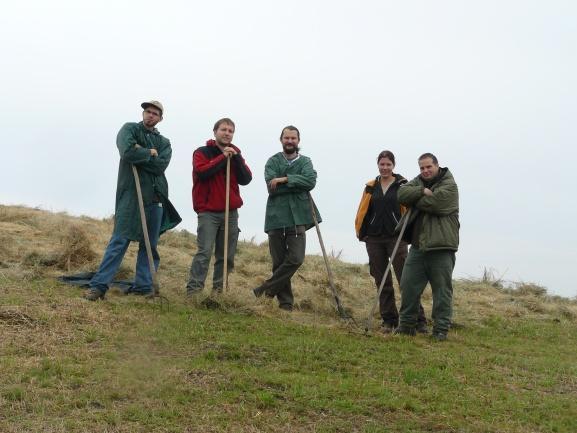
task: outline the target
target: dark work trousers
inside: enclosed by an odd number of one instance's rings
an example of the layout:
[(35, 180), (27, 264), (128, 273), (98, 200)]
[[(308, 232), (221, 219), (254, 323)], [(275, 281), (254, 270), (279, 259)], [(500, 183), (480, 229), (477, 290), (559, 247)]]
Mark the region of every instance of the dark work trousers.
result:
[(268, 232), (269, 244), (269, 249), (272, 260), (272, 276), (259, 287), (267, 296), (272, 297), (276, 296), (279, 303), (279, 307), (286, 309), (292, 309), (294, 301), (291, 284), (291, 278), (304, 261), (306, 245), (306, 234), (305, 225), (280, 229), (275, 229)]
[(453, 292), (452, 281), (452, 274), (455, 264), (455, 252), (451, 250), (422, 251), (413, 247), (410, 251), (405, 266), (401, 282), (402, 292), (400, 326), (403, 330), (408, 331), (415, 327), (415, 321), (417, 314), (417, 305), (419, 305), (420, 297), (428, 282), (431, 286), (433, 298), (433, 308), (432, 313), (433, 323), (433, 333), (439, 333), (446, 334), (450, 326), (452, 313), (452, 296)]
[[(390, 258), (396, 242), (396, 238), (373, 238), (369, 237), (366, 241), (366, 247), (369, 258), (370, 275), (374, 278), (377, 289), (379, 288)], [(395, 327), (399, 325), (399, 315), (395, 301), (395, 296), (392, 277), (392, 270), (388, 274), (379, 299), (380, 313), (383, 323)], [(408, 250), (408, 244), (401, 240), (394, 259), (393, 260), (393, 267), (395, 275), (400, 288), (401, 278)], [(419, 304), (418, 324), (426, 324), (426, 320), (423, 307)]]

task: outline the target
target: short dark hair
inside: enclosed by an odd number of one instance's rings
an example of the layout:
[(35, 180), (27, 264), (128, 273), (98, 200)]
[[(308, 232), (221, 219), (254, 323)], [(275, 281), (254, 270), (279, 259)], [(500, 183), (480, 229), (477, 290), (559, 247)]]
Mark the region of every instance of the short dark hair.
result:
[(390, 151), (389, 150), (385, 150), (381, 152), (380, 152), (377, 158), (377, 163), (379, 163), (381, 159), (385, 158), (389, 159), (392, 163), (393, 165), (397, 165), (395, 163), (395, 158), (394, 154)]
[(286, 130), (296, 131), (298, 140), (300, 141), (300, 131), (296, 127), (292, 125), (287, 125), (289, 126), (284, 127), (281, 132), (280, 139), (281, 139), (281, 141), (285, 131)]
[(235, 125), (233, 121), (229, 118), (223, 118), (221, 119), (220, 119), (215, 123), (213, 128), (213, 132), (216, 132), (222, 123), (231, 125), (235, 130)]
[(423, 153), (418, 159), (418, 161), (420, 161), (427, 158), (431, 158), (433, 163), (436, 165), (438, 165), (438, 161), (436, 156), (431, 153)]

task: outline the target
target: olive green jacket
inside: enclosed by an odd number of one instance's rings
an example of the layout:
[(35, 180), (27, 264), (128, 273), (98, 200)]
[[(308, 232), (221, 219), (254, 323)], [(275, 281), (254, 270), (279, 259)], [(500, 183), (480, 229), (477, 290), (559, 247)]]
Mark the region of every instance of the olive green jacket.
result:
[[(419, 175), (398, 189), (398, 202), (411, 208), (412, 212), (407, 227), (408, 239), (413, 229), (421, 230), (418, 235), (419, 249), (424, 251), (439, 250), (450, 250), (457, 251), (459, 244), (459, 208), (458, 187), (448, 168), (440, 168), (439, 175), (428, 184)], [(426, 187), (432, 191), (432, 196), (426, 196), (423, 192)], [(418, 217), (422, 218), (419, 225), (413, 226)], [(401, 228), (406, 214), (399, 223), (397, 230)]]
[[(145, 207), (158, 199), (162, 203), (164, 210), (160, 233), (176, 226), (181, 220), (180, 216), (168, 199), (168, 184), (164, 173), (169, 164), (172, 152), (169, 140), (161, 135), (156, 129), (151, 131), (145, 128), (143, 123), (125, 123), (117, 135), (117, 146), (120, 156), (117, 185), (115, 211), (115, 233), (132, 240), (139, 241), (143, 238), (135, 181), (132, 169), (132, 164), (136, 166), (138, 173)], [(152, 157), (149, 152), (154, 147), (158, 153), (158, 157)]]
[[(301, 155), (296, 161), (289, 165), (281, 151), (271, 157), (266, 163), (264, 176), (267, 186), (272, 179), (279, 177), (288, 177), (288, 182), (284, 184), (278, 184), (273, 192), (268, 188), (269, 194), (266, 207), (265, 226), (265, 232), (275, 229), (304, 225), (308, 229), (314, 226), (309, 195), (309, 191), (315, 187), (317, 174), (309, 157)], [(321, 222), (321, 217), (315, 205), (315, 214), (319, 223)]]

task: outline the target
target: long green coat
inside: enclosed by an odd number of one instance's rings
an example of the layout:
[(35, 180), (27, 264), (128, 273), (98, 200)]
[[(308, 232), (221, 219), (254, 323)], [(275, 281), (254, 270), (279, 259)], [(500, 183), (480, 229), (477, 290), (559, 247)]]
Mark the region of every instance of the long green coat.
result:
[[(459, 206), (458, 187), (448, 168), (441, 168), (437, 177), (430, 185), (424, 182), (422, 178), (418, 176), (398, 189), (398, 202), (412, 208), (411, 216), (408, 225), (416, 219), (418, 212), (422, 218), (419, 235), (419, 250), (425, 251), (438, 250), (452, 250), (457, 251), (459, 244)], [(433, 193), (432, 197), (422, 194), (425, 187), (429, 188)], [(404, 220), (403, 218), (399, 224), (399, 228)]]
[[(156, 129), (151, 131), (145, 128), (143, 123), (125, 123), (117, 135), (117, 146), (120, 156), (116, 195), (114, 232), (131, 240), (140, 241), (143, 237), (138, 201), (134, 177), (132, 169), (133, 163), (137, 168), (145, 207), (153, 202), (155, 193), (162, 203), (164, 210), (163, 219), (161, 225), (161, 233), (174, 227), (181, 221), (179, 214), (168, 199), (168, 184), (164, 173), (169, 164), (172, 152), (169, 140), (161, 135)], [(150, 151), (154, 147), (158, 153), (158, 157), (151, 157)], [(147, 221), (150, 215), (146, 215)]]
[[(265, 221), (265, 232), (275, 229), (305, 225), (307, 230), (314, 225), (308, 193), (315, 187), (317, 174), (309, 157), (301, 155), (296, 161), (289, 165), (281, 151), (269, 158), (265, 166), (265, 181), (267, 185), (273, 178), (282, 177), (288, 177), (288, 182), (284, 184), (278, 184), (274, 191), (269, 190), (269, 196), (267, 201)], [(318, 222), (321, 223), (321, 217), (315, 205), (315, 212)]]

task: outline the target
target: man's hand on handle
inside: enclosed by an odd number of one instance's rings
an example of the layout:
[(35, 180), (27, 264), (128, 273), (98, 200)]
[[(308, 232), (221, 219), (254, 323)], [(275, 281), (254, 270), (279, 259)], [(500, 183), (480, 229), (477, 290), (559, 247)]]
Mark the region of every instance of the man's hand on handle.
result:
[(229, 158), (237, 154), (237, 151), (232, 147), (225, 147), (222, 151), (225, 156), (225, 157)]

